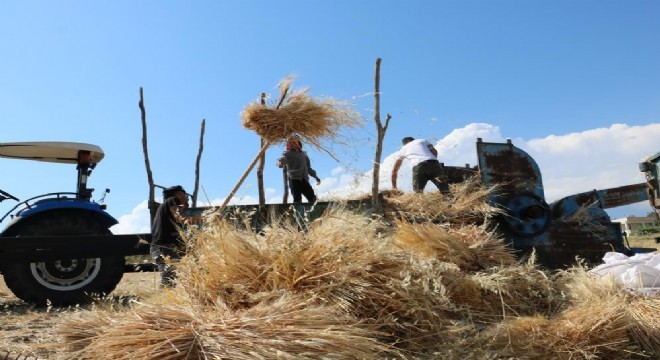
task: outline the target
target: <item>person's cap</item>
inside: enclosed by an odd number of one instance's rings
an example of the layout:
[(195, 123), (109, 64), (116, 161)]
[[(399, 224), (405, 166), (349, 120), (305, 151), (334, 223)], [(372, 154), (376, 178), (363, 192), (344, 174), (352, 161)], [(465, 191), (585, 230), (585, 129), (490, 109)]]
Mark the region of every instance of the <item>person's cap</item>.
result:
[(173, 197), (176, 193), (180, 191), (186, 193), (186, 192), (182, 186), (180, 185), (175, 185), (177, 186), (172, 186), (164, 189), (163, 192), (163, 197), (166, 198)]
[(402, 140), (403, 145), (404, 145), (414, 140), (416, 140), (412, 137), (404, 137)]
[(300, 149), (302, 148), (302, 144), (301, 139), (297, 136), (291, 136), (287, 141), (287, 145), (292, 145)]

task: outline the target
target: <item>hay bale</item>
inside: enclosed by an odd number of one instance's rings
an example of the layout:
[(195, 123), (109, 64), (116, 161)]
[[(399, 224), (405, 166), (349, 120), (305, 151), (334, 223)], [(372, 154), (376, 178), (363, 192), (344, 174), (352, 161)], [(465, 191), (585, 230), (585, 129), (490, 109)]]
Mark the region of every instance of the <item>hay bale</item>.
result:
[(526, 263), (512, 263), (510, 252), (481, 225), (400, 224), (394, 229), (365, 215), (333, 207), (324, 216), (301, 227), (283, 218), (257, 233), (249, 229), (250, 221), (238, 213), (233, 225), (208, 213), (206, 228), (187, 232), (193, 251), (179, 263), (178, 287), (164, 292), (150, 304), (138, 304), (128, 311), (98, 313), (96, 318), (70, 321), (62, 332), (74, 358), (161, 359), (212, 358), (274, 358), (293, 359), (338, 358), (547, 359), (651, 358), (660, 351), (658, 299), (631, 294), (615, 282), (591, 277), (585, 269), (578, 267), (553, 274), (537, 268), (532, 258)]
[(503, 243), (493, 232), (488, 230), (487, 226), (477, 226), (473, 225), (463, 226), (440, 225), (431, 223), (415, 224), (398, 221), (394, 239), (403, 247), (416, 252), (424, 256), (435, 258), (439, 260), (456, 264), (462, 271), (475, 271), (495, 266), (502, 266), (514, 264), (515, 258), (512, 250)]
[(640, 350), (635, 345), (630, 343), (627, 335), (628, 325), (623, 307), (625, 305), (603, 299), (600, 303), (584, 307), (575, 307), (567, 309), (556, 317), (548, 318), (541, 316), (526, 316), (510, 318), (481, 333), (474, 342), (485, 346), (490, 350), (496, 352), (500, 358), (512, 357), (530, 359), (621, 359), (630, 358), (630, 354)]
[[(365, 215), (339, 211), (332, 212), (312, 223), (308, 232), (304, 233), (286, 223), (275, 224), (258, 234), (238, 230), (221, 222), (216, 223), (206, 237), (202, 234), (196, 237), (196, 256), (187, 258), (181, 265), (180, 288), (182, 297), (189, 296), (202, 305), (222, 302), (234, 311), (248, 309), (261, 303), (269, 303), (286, 292), (315, 301), (320, 305), (334, 304), (345, 315), (358, 319), (368, 319), (378, 331), (388, 333), (392, 342), (398, 342), (400, 347), (419, 346), (420, 332), (435, 333), (446, 324), (442, 309), (448, 302), (443, 296), (444, 289), (440, 279), (447, 270), (437, 261), (429, 261), (393, 247), (391, 239), (378, 235), (382, 224), (372, 221)], [(427, 337), (423, 341), (436, 341)]]
[(437, 191), (422, 193), (403, 194), (399, 192), (392, 192), (384, 196), (384, 209), (386, 218), (393, 220), (400, 219), (407, 221), (420, 222), (429, 221), (460, 226), (468, 224), (482, 224), (502, 213), (502, 209), (491, 206), (486, 200), (491, 192), (496, 191), (495, 187), (486, 188), (477, 177), (471, 177), (466, 182), (450, 185), (451, 195), (444, 195)]
[[(361, 324), (359, 320), (338, 316), (332, 308), (308, 304), (294, 297), (285, 296), (273, 302), (260, 304), (244, 311), (230, 312), (223, 307), (205, 307), (159, 306), (140, 304), (133, 310), (110, 320), (103, 316), (70, 322), (62, 330), (64, 338), (77, 348), (71, 355), (76, 359), (142, 359), (146, 360), (205, 359), (210, 358), (229, 359), (313, 359), (332, 357), (350, 359), (361, 359), (376, 356), (388, 357), (401, 356), (400, 352), (376, 340), (381, 334)], [(95, 335), (87, 337), (80, 336), (90, 334), (89, 328), (95, 329)]]
[(255, 102), (248, 104), (241, 113), (242, 125), (247, 129), (253, 130), (261, 137), (270, 143), (275, 143), (285, 140), (293, 135), (301, 136), (313, 145), (319, 146), (321, 138), (337, 138), (341, 129), (346, 128), (353, 128), (361, 125), (362, 121), (360, 114), (352, 109), (350, 103), (338, 101), (332, 98), (313, 98), (308, 95), (308, 90), (304, 89), (288, 96), (281, 106), (277, 107), (270, 106)]

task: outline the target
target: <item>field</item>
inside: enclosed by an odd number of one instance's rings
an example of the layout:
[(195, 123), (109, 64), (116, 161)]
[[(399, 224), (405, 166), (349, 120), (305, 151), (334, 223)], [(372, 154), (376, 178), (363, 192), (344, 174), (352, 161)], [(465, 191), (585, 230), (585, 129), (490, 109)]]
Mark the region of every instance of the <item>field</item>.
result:
[(656, 250), (660, 250), (660, 243), (656, 243), (655, 237), (659, 235), (657, 234), (651, 236), (629, 237), (628, 240), (630, 247), (647, 248), (655, 248)]
[[(62, 345), (62, 340), (57, 331), (58, 326), (77, 314), (95, 311), (96, 307), (88, 306), (73, 308), (53, 308), (49, 309), (35, 308), (23, 302), (12, 294), (0, 277), (0, 359), (5, 360), (2, 356), (2, 351), (8, 352), (12, 355), (21, 355), (52, 359), (57, 359)], [(158, 287), (159, 273), (127, 273), (113, 293), (113, 297), (97, 306), (103, 306), (113, 304), (121, 306), (133, 300), (158, 296), (159, 291)]]

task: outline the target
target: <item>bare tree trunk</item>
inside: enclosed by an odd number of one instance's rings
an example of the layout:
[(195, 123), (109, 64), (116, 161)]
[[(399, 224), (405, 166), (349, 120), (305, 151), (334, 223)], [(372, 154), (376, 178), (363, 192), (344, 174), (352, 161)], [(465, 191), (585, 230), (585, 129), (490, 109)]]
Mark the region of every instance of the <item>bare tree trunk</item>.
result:
[[(265, 163), (265, 151), (260, 158), (259, 167), (258, 165), (257, 174), (258, 187), (259, 197), (259, 205), (264, 207), (265, 203), (265, 195), (263, 175)], [(265, 100), (266, 94), (261, 92), (261, 96), (260, 100), (261, 104), (265, 106)], [(265, 141), (262, 137), (260, 141), (260, 146), (263, 148), (265, 144)]]
[(140, 87), (140, 96), (139, 107), (141, 111), (142, 135), (142, 143), (144, 156), (147, 175), (149, 190), (148, 206), (150, 214), (150, 222), (152, 223), (156, 213), (154, 189), (155, 188), (148, 154), (147, 137), (146, 110), (145, 112), (143, 93), (143, 89), (144, 88)]
[(378, 195), (379, 191), (379, 176), (382, 152), (383, 140), (391, 119), (390, 114), (387, 114), (385, 125), (383, 126), (380, 119), (380, 70), (381, 58), (377, 58), (376, 62), (375, 77), (375, 94), (374, 92), (375, 104), (374, 118), (377, 128), (377, 144), (374, 162), (372, 192), (372, 210), (377, 212), (380, 208)]
[(205, 119), (203, 119), (201, 125), (201, 130), (199, 144), (199, 148), (196, 160), (195, 175), (195, 181), (193, 194), (192, 199), (192, 206), (193, 208), (197, 207), (198, 192), (199, 188), (200, 168), (200, 163), (204, 145), (203, 141), (205, 132)]

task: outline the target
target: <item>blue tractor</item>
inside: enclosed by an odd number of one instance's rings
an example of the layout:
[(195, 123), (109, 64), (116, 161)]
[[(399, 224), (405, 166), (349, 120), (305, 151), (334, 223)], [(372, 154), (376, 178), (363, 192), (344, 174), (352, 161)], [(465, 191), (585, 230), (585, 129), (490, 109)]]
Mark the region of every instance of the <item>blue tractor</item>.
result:
[(100, 147), (89, 144), (62, 142), (23, 142), (18, 143), (0, 143), (0, 157), (62, 163), (75, 165), (78, 173), (76, 192), (62, 192), (40, 195), (22, 201), (7, 192), (0, 190), (0, 201), (11, 200), (18, 202), (0, 220), (10, 220), (0, 234), (0, 271), (8, 288), (18, 297), (27, 302), (37, 304), (70, 305), (89, 301), (92, 297), (110, 294), (121, 280), (125, 271), (125, 255), (149, 253), (144, 245), (140, 247), (140, 238), (148, 238), (150, 234), (112, 235), (110, 227), (117, 224), (117, 220), (105, 211), (105, 206), (91, 200), (93, 189), (87, 188), (87, 179), (104, 155)]

